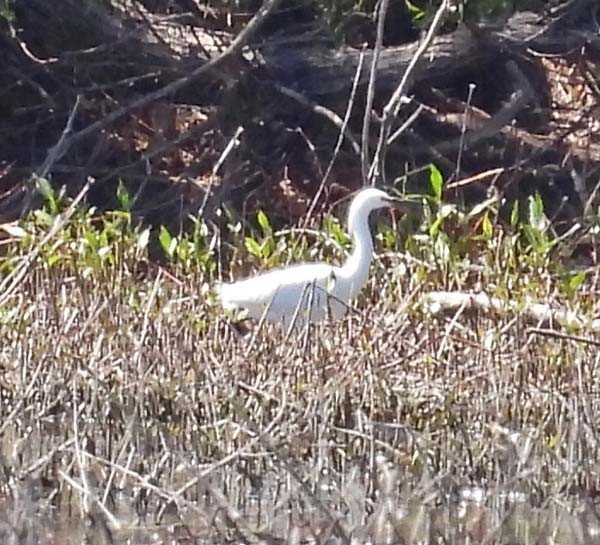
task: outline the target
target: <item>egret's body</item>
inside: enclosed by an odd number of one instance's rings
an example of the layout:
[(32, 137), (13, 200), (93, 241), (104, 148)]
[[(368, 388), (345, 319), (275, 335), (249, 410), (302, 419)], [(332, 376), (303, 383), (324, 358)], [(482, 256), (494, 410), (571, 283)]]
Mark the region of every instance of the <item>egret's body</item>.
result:
[(368, 223), (369, 213), (378, 208), (395, 206), (402, 202), (392, 198), (383, 191), (373, 188), (361, 190), (354, 198), (348, 212), (348, 229), (353, 239), (354, 246), (351, 255), (341, 267), (323, 263), (302, 264), (274, 270), (257, 276), (229, 284), (223, 284), (218, 287), (219, 300), (225, 309), (246, 309), (249, 316), (258, 319), (264, 315), (267, 320), (280, 323), (286, 328), (293, 323), (295, 327), (302, 327), (307, 321), (314, 322), (321, 321), (328, 317), (339, 319), (345, 314), (349, 304), (358, 294), (367, 282), (369, 270), (373, 255), (373, 242)]

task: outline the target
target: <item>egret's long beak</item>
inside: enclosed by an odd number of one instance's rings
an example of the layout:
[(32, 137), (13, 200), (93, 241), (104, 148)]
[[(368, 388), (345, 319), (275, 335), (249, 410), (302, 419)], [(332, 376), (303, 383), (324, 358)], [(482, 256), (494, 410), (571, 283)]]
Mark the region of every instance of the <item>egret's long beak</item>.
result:
[(406, 199), (402, 199), (394, 197), (389, 197), (384, 199), (389, 207), (400, 211), (407, 212), (414, 211), (420, 209), (421, 205), (419, 202)]

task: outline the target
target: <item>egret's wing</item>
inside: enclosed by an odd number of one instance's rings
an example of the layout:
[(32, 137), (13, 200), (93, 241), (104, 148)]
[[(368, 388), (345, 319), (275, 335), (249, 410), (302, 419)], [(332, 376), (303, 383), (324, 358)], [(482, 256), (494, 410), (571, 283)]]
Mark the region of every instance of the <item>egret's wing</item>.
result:
[(274, 294), (276, 286), (274, 282), (266, 278), (270, 273), (267, 274), (231, 283), (220, 284), (216, 290), (223, 307), (229, 309), (243, 308), (259, 304), (265, 301), (270, 301)]
[(274, 311), (294, 310), (307, 286), (315, 283), (320, 286), (325, 285), (332, 270), (332, 266), (322, 263), (302, 264), (283, 269), (278, 269), (250, 278), (229, 284), (221, 284), (215, 289), (223, 306), (229, 309), (241, 308), (264, 307), (272, 303)]

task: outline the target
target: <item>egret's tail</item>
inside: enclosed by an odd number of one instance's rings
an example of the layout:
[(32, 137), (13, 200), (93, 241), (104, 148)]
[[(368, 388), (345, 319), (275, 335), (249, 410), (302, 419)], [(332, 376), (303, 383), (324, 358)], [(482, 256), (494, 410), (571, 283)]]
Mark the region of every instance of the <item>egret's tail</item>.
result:
[(221, 304), (224, 309), (229, 310), (235, 310), (239, 308), (239, 306), (236, 302), (235, 287), (233, 284), (221, 283), (215, 286), (215, 291)]

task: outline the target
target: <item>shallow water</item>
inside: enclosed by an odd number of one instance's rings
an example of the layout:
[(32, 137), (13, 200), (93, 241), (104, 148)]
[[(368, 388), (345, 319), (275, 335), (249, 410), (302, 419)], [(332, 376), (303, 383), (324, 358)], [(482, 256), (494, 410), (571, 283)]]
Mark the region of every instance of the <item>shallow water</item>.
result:
[[(307, 478), (306, 485), (294, 480), (285, 472), (273, 472), (259, 477), (260, 487), (252, 487), (241, 472), (233, 476), (226, 471), (189, 489), (178, 504), (165, 502), (156, 497), (140, 497), (140, 488), (129, 482), (121, 491), (107, 495), (102, 508), (99, 495), (85, 503), (81, 494), (72, 494), (44, 478), (31, 476), (20, 480), (11, 479), (3, 486), (0, 504), (0, 543), (8, 545), (66, 545), (88, 543), (95, 545), (200, 544), (217, 544), (247, 542), (319, 543), (331, 539), (330, 543), (370, 543), (380, 545), (434, 543), (483, 543), (577, 545), (600, 544), (600, 511), (593, 497), (575, 497), (539, 502), (523, 492), (500, 492), (476, 486), (453, 486), (453, 480), (422, 482), (420, 488), (410, 490), (394, 475), (381, 476), (387, 471), (394, 473), (394, 466), (380, 458), (379, 484), (374, 494), (369, 494), (365, 481), (358, 468), (342, 477), (324, 471), (315, 483), (306, 467), (297, 467), (292, 471)], [(94, 472), (88, 474), (91, 483)]]

